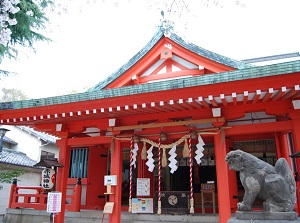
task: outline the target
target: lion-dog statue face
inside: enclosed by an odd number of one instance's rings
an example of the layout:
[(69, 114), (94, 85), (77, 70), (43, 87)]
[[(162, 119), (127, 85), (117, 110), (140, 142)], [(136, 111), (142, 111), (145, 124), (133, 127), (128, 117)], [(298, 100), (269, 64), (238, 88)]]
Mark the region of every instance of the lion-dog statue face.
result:
[(240, 171), (240, 179), (245, 191), (244, 197), (242, 202), (238, 203), (238, 211), (251, 211), (253, 202), (258, 197), (265, 201), (263, 207), (265, 211), (287, 212), (293, 210), (296, 200), (296, 186), (294, 178), (289, 166), (284, 158), (278, 159), (274, 167), (267, 163), (250, 154), (240, 150), (228, 152), (226, 158), (226, 162), (228, 163), (230, 170)]
[(243, 164), (242, 155), (237, 150), (237, 152), (233, 154), (234, 153), (228, 153), (227, 157), (226, 158), (226, 162), (228, 163), (229, 167), (229, 169), (237, 171), (241, 171), (243, 168)]

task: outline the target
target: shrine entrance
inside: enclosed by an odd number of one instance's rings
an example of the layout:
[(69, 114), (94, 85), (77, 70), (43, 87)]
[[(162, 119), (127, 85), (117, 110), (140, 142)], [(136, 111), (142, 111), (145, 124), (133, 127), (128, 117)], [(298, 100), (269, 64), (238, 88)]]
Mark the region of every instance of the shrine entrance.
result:
[[(172, 172), (169, 163), (170, 154), (169, 153), (170, 149), (166, 149), (166, 156), (168, 165), (160, 169), (160, 173), (161, 177), (160, 181), (161, 191), (162, 213), (176, 213), (180, 214), (185, 213), (189, 213), (190, 203), (189, 204), (191, 186), (190, 183), (190, 161), (189, 157), (183, 157), (184, 144), (176, 147), (176, 162), (177, 170)], [(214, 184), (213, 188), (216, 188), (217, 179), (216, 178), (215, 153), (213, 144), (204, 145), (203, 156), (199, 165), (194, 158), (197, 149), (196, 145), (198, 141), (196, 139), (192, 144), (192, 180), (194, 196), (195, 212), (201, 213), (201, 184), (205, 184), (209, 183)], [(146, 164), (148, 159), (144, 160), (140, 158), (142, 151), (141, 145), (139, 149), (136, 160), (136, 168), (132, 168), (132, 189), (131, 193), (133, 198), (140, 197), (136, 195), (137, 178), (142, 178), (149, 177), (151, 183), (150, 188), (151, 192), (149, 197), (153, 197), (154, 209), (154, 213), (157, 209), (158, 193), (158, 187), (159, 183), (158, 176), (158, 148), (154, 146), (152, 150), (154, 162), (154, 167), (151, 172), (150, 169)], [(123, 210), (127, 210), (130, 190), (130, 148), (124, 146), (122, 156), (123, 156), (122, 185), (122, 202)], [(176, 205), (169, 200), (176, 195)], [(211, 206), (207, 212), (212, 212), (212, 208)], [(145, 149), (149, 150), (150, 146)]]
[[(179, 145), (176, 149), (176, 163), (177, 169), (171, 174), (171, 169), (168, 165), (160, 169), (161, 178), (160, 180), (161, 190), (162, 212), (176, 214), (189, 213), (190, 181), (190, 171), (189, 158), (183, 157), (183, 152), (184, 146)], [(213, 213), (213, 204), (212, 195), (204, 193), (201, 195), (204, 185), (211, 184), (214, 192), (215, 200), (214, 202), (216, 211), (217, 209), (218, 199), (216, 166), (215, 157), (215, 151), (214, 144), (208, 144), (203, 146), (203, 155), (199, 164), (192, 158), (192, 179), (195, 213), (203, 213), (202, 199), (204, 199), (204, 213)], [(152, 151), (155, 166), (152, 173), (146, 165), (148, 159), (144, 160), (137, 158), (136, 167), (132, 169), (132, 198), (138, 197), (136, 194), (137, 178), (149, 177), (151, 182), (150, 189), (152, 194), (148, 197), (153, 197), (154, 209), (154, 213), (157, 209), (158, 193), (158, 147), (153, 147)], [(250, 140), (233, 142), (233, 147), (229, 149), (239, 149), (252, 154), (274, 166), (277, 159), (275, 139), (263, 139), (261, 140)], [(122, 188), (122, 205), (127, 211), (130, 189), (130, 148), (123, 148), (123, 155)], [(237, 181), (238, 193), (233, 197), (240, 202), (243, 197), (244, 191), (243, 187), (240, 182), (238, 172), (236, 173)], [(192, 144), (193, 157), (196, 149), (196, 144)], [(170, 156), (167, 149), (166, 156), (167, 160)], [(255, 205), (260, 205), (258, 200)], [(138, 154), (142, 152), (140, 147)]]

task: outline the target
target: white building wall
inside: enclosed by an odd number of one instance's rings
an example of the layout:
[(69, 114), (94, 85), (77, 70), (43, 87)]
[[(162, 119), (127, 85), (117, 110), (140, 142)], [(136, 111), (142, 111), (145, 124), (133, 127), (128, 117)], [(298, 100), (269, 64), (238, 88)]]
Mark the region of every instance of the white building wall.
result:
[(54, 153), (56, 158), (58, 158), (59, 152), (59, 150), (57, 146), (53, 144), (48, 144), (45, 142), (39, 139), (35, 136), (28, 133), (14, 126), (4, 125), (0, 125), (1, 128), (5, 128), (11, 130), (6, 133), (7, 137), (17, 142), (19, 144), (15, 145), (10, 145), (10, 149), (21, 152), (25, 153), (28, 157), (38, 162), (40, 161), (41, 151), (42, 150), (49, 152)]
[(15, 141), (19, 144), (12, 146), (11, 145), (11, 149), (21, 152), (25, 153), (28, 157), (38, 162), (40, 158), (40, 151), (39, 146), (41, 145), (41, 141), (36, 137), (32, 135), (31, 135), (24, 131), (14, 126), (1, 126), (11, 131), (6, 132), (6, 136)]
[[(3, 143), (3, 148), (7, 148), (24, 153), (30, 158), (38, 163), (40, 161), (41, 151), (42, 150), (49, 152), (54, 153), (57, 159), (59, 154), (59, 149), (56, 145), (52, 144), (47, 144), (43, 141), (39, 139), (35, 136), (28, 133), (14, 126), (4, 125), (0, 125), (1, 128), (5, 128), (11, 130), (6, 133), (7, 137), (17, 142), (17, 145), (10, 145), (9, 148), (7, 143)], [(19, 177), (18, 178), (18, 185), (27, 186), (39, 186), (40, 182), (41, 174), (33, 172), (29, 172)], [(0, 192), (0, 214), (4, 214), (6, 209), (8, 206), (10, 192), (11, 184), (0, 183), (4, 187)], [(36, 192), (32, 191), (34, 193)]]

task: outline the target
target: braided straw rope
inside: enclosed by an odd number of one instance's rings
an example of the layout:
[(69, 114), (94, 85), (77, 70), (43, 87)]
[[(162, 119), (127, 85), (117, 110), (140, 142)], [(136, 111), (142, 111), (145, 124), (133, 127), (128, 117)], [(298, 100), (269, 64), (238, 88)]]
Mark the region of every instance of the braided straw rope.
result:
[[(160, 144), (160, 148), (163, 149), (170, 149), (174, 146), (176, 145), (177, 146), (179, 145), (189, 137), (189, 134), (182, 136), (180, 139), (175, 142), (171, 144)], [(149, 144), (155, 146), (153, 147), (158, 147), (158, 143), (149, 139), (145, 138), (140, 138), (140, 141), (145, 142)], [(201, 135), (212, 135), (219, 134), (221, 130), (217, 131), (219, 132), (199, 132), (196, 134)], [(130, 140), (133, 138), (123, 137), (125, 138), (120, 137), (116, 137), (115, 139), (120, 140)]]

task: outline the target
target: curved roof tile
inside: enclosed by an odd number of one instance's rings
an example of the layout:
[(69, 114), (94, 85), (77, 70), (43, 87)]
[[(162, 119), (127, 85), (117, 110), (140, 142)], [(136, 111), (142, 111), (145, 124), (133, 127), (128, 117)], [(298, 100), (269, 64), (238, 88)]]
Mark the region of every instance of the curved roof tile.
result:
[(37, 162), (29, 158), (26, 154), (21, 152), (8, 149), (3, 148), (2, 152), (0, 152), (0, 162), (6, 163), (9, 164), (19, 165), (23, 166), (34, 167), (32, 166)]
[(33, 135), (38, 138), (48, 143), (56, 144), (55, 143), (57, 138), (48, 134), (37, 131), (36, 131), (32, 128), (25, 126), (15, 126), (18, 128), (28, 133)]

